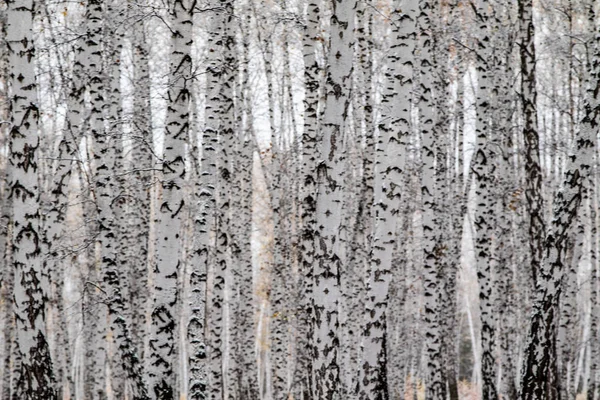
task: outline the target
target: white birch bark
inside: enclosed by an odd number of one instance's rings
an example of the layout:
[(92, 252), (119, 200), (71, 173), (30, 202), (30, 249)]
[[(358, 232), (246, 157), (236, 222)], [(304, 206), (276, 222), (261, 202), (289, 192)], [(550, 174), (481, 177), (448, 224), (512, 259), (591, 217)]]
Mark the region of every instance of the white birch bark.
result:
[(393, 22), (392, 43), (388, 60), (388, 70), (386, 74), (383, 102), (389, 104), (383, 108), (381, 119), (391, 121), (380, 133), (375, 158), (375, 175), (373, 213), (373, 222), (374, 230), (370, 255), (370, 267), (366, 301), (365, 324), (359, 383), (359, 399), (388, 399), (386, 347), (387, 340), (386, 317), (394, 251), (401, 245), (396, 242), (398, 215), (405, 214), (401, 202), (404, 192), (404, 174), (406, 166), (406, 148), (411, 129), (411, 96), (413, 81), (414, 50), (416, 39), (416, 22), (418, 6), (417, 1), (398, 2), (394, 3), (394, 13), (398, 17)]
[(314, 285), (313, 300), (313, 371), (314, 375), (313, 396), (325, 400), (337, 399), (340, 394), (340, 367), (338, 363), (339, 347), (339, 309), (341, 297), (339, 284), (340, 274), (345, 262), (340, 235), (344, 190), (342, 186), (345, 166), (345, 156), (343, 146), (343, 138), (349, 126), (348, 111), (351, 99), (350, 95), (352, 68), (352, 53), (356, 0), (343, 0), (333, 4), (331, 20), (331, 41), (327, 61), (327, 70), (325, 88), (326, 94), (321, 127), (323, 137), (320, 147), (320, 158), (317, 167), (317, 185), (315, 258), (313, 274)]
[(93, 136), (95, 169), (95, 191), (98, 210), (99, 226), (100, 256), (104, 293), (115, 350), (112, 355), (111, 368), (113, 375), (111, 379), (111, 387), (115, 397), (125, 397), (125, 383), (132, 388), (131, 397), (140, 400), (148, 398), (139, 357), (133, 343), (130, 331), (131, 317), (129, 306), (126, 280), (128, 267), (119, 256), (124, 253), (122, 234), (125, 229), (121, 220), (125, 218), (124, 183), (121, 178), (123, 170), (123, 134), (120, 77), (120, 61), (124, 31), (118, 31), (118, 20), (120, 16), (117, 4), (110, 0), (105, 10), (107, 22), (105, 28), (107, 56), (107, 74), (100, 70), (91, 84), (90, 91), (94, 90), (95, 82), (109, 78), (106, 101), (101, 88), (97, 88), (92, 99), (92, 110), (106, 109), (105, 114), (106, 122), (102, 117), (102, 111), (97, 115), (93, 110), (91, 128)]
[[(103, 228), (101, 219), (104, 218), (98, 212), (98, 197), (97, 188), (102, 185), (98, 176), (93, 177), (89, 175), (84, 178), (89, 182), (87, 186), (89, 200), (84, 206), (84, 213), (92, 222), (87, 228), (90, 243), (88, 249), (89, 276), (85, 284), (85, 290), (87, 297), (87, 303), (83, 322), (86, 345), (84, 381), (85, 385), (85, 395), (91, 399), (103, 399), (107, 394), (106, 368), (107, 356), (107, 321), (106, 308), (102, 301), (102, 297), (105, 293), (101, 285), (102, 277), (102, 263), (100, 256)], [(87, 115), (89, 131), (87, 138), (92, 144), (86, 149), (90, 168), (100, 174), (107, 171), (98, 170), (98, 165), (94, 164), (93, 157), (90, 153), (90, 148), (95, 148), (96, 152), (106, 138), (105, 133), (103, 109), (105, 100), (105, 81), (103, 73), (102, 45), (104, 40), (103, 33), (104, 0), (88, 0), (85, 16), (86, 34), (85, 40), (86, 48), (84, 54), (85, 59), (86, 87), (89, 98), (89, 110)], [(81, 171), (87, 175), (88, 171)]]
[(475, 193), (477, 197), (475, 211), (474, 223), (476, 235), (475, 242), (476, 268), (479, 287), (479, 300), (481, 324), (481, 362), (482, 394), (483, 398), (495, 399), (498, 397), (496, 387), (497, 371), (495, 357), (495, 332), (496, 328), (495, 313), (493, 309), (494, 301), (494, 286), (493, 273), (497, 268), (497, 262), (493, 255), (492, 243), (496, 224), (495, 206), (494, 201), (495, 173), (495, 159), (494, 150), (491, 143), (496, 132), (491, 130), (495, 123), (492, 119), (498, 115), (494, 113), (493, 84), (491, 66), (493, 48), (489, 34), (490, 20), (490, 4), (485, 0), (480, 0), (477, 5), (478, 38), (477, 43), (478, 52), (477, 69), (478, 74), (476, 138), (476, 146), (472, 168), (476, 183)]
[(193, 77), (190, 50), (192, 42), (192, 2), (184, 1), (168, 1), (172, 37), (170, 47), (169, 85), (167, 95), (167, 112), (164, 135), (164, 144), (162, 166), (162, 187), (157, 204), (156, 245), (156, 258), (154, 262), (154, 300), (151, 316), (150, 344), (148, 377), (150, 397), (154, 399), (178, 399), (175, 379), (177, 356), (177, 325), (179, 306), (178, 279), (182, 271), (181, 248), (182, 244), (180, 238), (185, 201), (183, 194), (186, 170), (185, 157), (189, 125), (189, 109)]
[(439, 317), (440, 313), (440, 306), (439, 301), (441, 285), (438, 270), (437, 225), (436, 217), (435, 158), (435, 127), (436, 113), (434, 100), (432, 94), (435, 79), (434, 72), (434, 40), (433, 25), (436, 3), (426, 0), (419, 3), (420, 11), (418, 19), (419, 37), (418, 48), (420, 52), (419, 64), (420, 72), (418, 93), (419, 97), (419, 129), (421, 133), (422, 189), (423, 264), (424, 308), (426, 366), (425, 374), (426, 390), (426, 398), (433, 400), (446, 400), (446, 385), (442, 363), (441, 333)]
[(297, 365), (295, 373), (295, 380), (301, 382), (298, 395), (312, 395), (313, 369), (310, 341), (313, 335), (311, 322), (312, 314), (311, 300), (313, 295), (313, 272), (315, 256), (316, 200), (317, 200), (316, 185), (317, 145), (320, 139), (319, 120), (320, 67), (317, 53), (320, 36), (320, 15), (319, 2), (315, 0), (308, 0), (307, 5), (304, 29), (302, 38), (304, 69), (304, 86), (305, 90), (304, 105), (302, 144), (302, 159), (301, 172), (302, 176), (301, 195), (301, 220), (302, 226), (300, 260), (300, 270), (303, 277), (297, 290), (304, 302), (299, 305), (299, 320)]
[[(597, 191), (591, 188), (592, 192), (590, 223), (591, 227), (590, 238), (590, 262), (591, 264), (590, 281), (590, 361), (587, 394), (587, 400), (597, 400), (600, 396), (599, 378), (600, 370), (600, 342), (599, 344), (600, 336), (599, 330), (600, 322), (600, 312), (598, 278), (598, 248), (597, 244), (598, 240), (597, 229), (597, 207), (595, 199)], [(561, 386), (567, 385), (568, 381), (562, 381)], [(567, 273), (572, 275), (574, 271), (568, 270)], [(568, 276), (567, 282), (570, 280)], [(567, 290), (571, 289), (567, 286)], [(569, 359), (565, 361), (573, 361)]]
[(533, 22), (532, 0), (519, 0), (518, 9), (520, 28), (520, 58), (521, 80), (521, 91), (520, 95), (523, 114), (523, 135), (525, 142), (525, 162), (526, 186), (525, 192), (529, 217), (529, 238), (531, 257), (531, 274), (533, 282), (537, 282), (537, 276), (543, 257), (543, 242), (545, 233), (544, 210), (544, 203), (542, 195), (542, 174), (540, 156), (540, 142), (538, 130), (537, 111), (537, 96), (535, 62), (535, 32)]
[(207, 89), (209, 96), (206, 100), (205, 112), (206, 128), (214, 135), (215, 173), (216, 178), (215, 195), (215, 229), (216, 239), (209, 311), (208, 313), (209, 335), (208, 339), (209, 385), (210, 390), (208, 395), (210, 399), (220, 399), (227, 395), (228, 383), (224, 381), (224, 357), (226, 332), (225, 295), (227, 277), (231, 264), (230, 245), (230, 220), (231, 182), (233, 171), (231, 167), (231, 159), (234, 130), (233, 95), (235, 57), (234, 53), (235, 45), (232, 26), (234, 19), (233, 1), (211, 3), (213, 8), (209, 15), (209, 31), (207, 43), (209, 54), (208, 64)]
[(584, 113), (581, 124), (581, 130), (576, 137), (574, 148), (570, 150), (563, 185), (555, 197), (552, 222), (544, 239), (544, 257), (537, 284), (530, 326), (523, 361), (521, 390), (518, 397), (529, 400), (555, 399), (560, 396), (557, 383), (556, 350), (556, 336), (558, 320), (558, 307), (563, 287), (565, 272), (567, 241), (572, 231), (572, 226), (578, 215), (584, 189), (588, 185), (593, 163), (594, 136), (598, 126), (600, 110), (597, 87), (600, 75), (600, 32), (595, 28), (593, 52), (586, 80), (586, 92), (583, 101)]
[(7, 4), (6, 41), (8, 45), (8, 83), (12, 93), (10, 108), (9, 154), (10, 170), (9, 184), (13, 207), (14, 229), (12, 233), (12, 267), (14, 271), (14, 309), (16, 324), (16, 348), (20, 359), (16, 371), (16, 387), (12, 398), (25, 399), (57, 399), (52, 362), (46, 336), (45, 308), (50, 290), (47, 272), (43, 269), (40, 197), (38, 178), (39, 115), (35, 69), (35, 51), (33, 39), (33, 25), (35, 6), (33, 1), (22, 0)]
[(133, 181), (128, 186), (129, 193), (126, 219), (131, 233), (124, 239), (126, 243), (125, 261), (130, 267), (128, 281), (132, 313), (131, 326), (132, 339), (142, 363), (145, 366), (145, 349), (147, 341), (147, 309), (149, 298), (148, 276), (149, 268), (149, 256), (151, 192), (150, 187), (152, 183), (154, 162), (153, 152), (152, 121), (150, 98), (150, 84), (147, 36), (143, 23), (139, 22), (133, 28), (133, 50), (134, 80), (135, 94), (133, 104), (132, 143), (131, 156), (128, 165)]
[[(242, 81), (238, 88), (236, 99), (240, 105), (237, 118), (236, 147), (234, 171), (233, 202), (236, 217), (233, 221), (232, 228), (233, 234), (232, 254), (234, 262), (234, 274), (238, 277), (234, 289), (237, 294), (237, 304), (235, 308), (235, 318), (233, 322), (237, 329), (233, 337), (235, 353), (233, 358), (236, 365), (235, 377), (236, 393), (230, 393), (230, 398), (240, 399), (251, 398), (258, 398), (258, 380), (257, 359), (255, 350), (257, 337), (255, 323), (257, 312), (255, 304), (256, 300), (254, 293), (252, 255), (251, 243), (252, 229), (252, 181), (253, 147), (250, 141), (253, 136), (252, 109), (249, 103), (250, 92), (248, 70), (247, 63), (242, 63)], [(241, 56), (240, 61), (247, 60), (246, 56)]]

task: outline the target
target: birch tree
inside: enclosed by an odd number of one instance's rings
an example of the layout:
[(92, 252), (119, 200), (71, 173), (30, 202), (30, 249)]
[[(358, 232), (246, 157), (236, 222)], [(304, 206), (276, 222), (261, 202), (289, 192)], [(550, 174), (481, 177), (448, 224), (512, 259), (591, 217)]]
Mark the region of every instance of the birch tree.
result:
[(544, 239), (544, 258), (536, 288), (536, 293), (523, 362), (522, 386), (519, 395), (521, 399), (553, 399), (559, 397), (557, 380), (556, 351), (556, 331), (558, 320), (558, 309), (565, 273), (567, 240), (572, 231), (572, 225), (577, 219), (584, 188), (592, 169), (594, 142), (593, 138), (597, 131), (599, 114), (598, 90), (600, 67), (600, 50), (596, 42), (600, 37), (597, 27), (594, 32), (595, 39), (588, 77), (586, 81), (586, 91), (584, 101), (584, 113), (581, 125), (581, 131), (576, 138), (575, 149), (571, 150), (563, 184), (555, 199), (552, 222)]
[(162, 165), (162, 190), (158, 200), (156, 260), (154, 266), (154, 300), (151, 317), (150, 346), (149, 391), (152, 399), (174, 399), (178, 397), (175, 382), (177, 323), (179, 307), (178, 279), (181, 273), (181, 247), (180, 238), (184, 206), (183, 189), (186, 172), (185, 156), (189, 125), (189, 108), (193, 75), (192, 70), (190, 51), (192, 40), (192, 17), (193, 3), (185, 1), (169, 1), (169, 9), (171, 34), (169, 76), (169, 86), (167, 96), (167, 112), (164, 135), (164, 145)]
[(482, 349), (481, 362), (483, 386), (482, 391), (484, 398), (494, 399), (498, 397), (496, 389), (496, 364), (494, 356), (495, 334), (496, 323), (493, 308), (493, 278), (492, 274), (495, 267), (495, 261), (492, 255), (492, 240), (496, 223), (494, 212), (496, 208), (493, 202), (493, 189), (495, 170), (494, 151), (491, 147), (492, 136), (490, 116), (494, 117), (492, 106), (492, 96), (490, 70), (492, 45), (488, 32), (490, 6), (486, 0), (478, 1), (477, 18), (479, 24), (478, 41), (477, 70), (478, 74), (476, 140), (476, 147), (473, 165), (473, 172), (476, 178), (476, 190), (477, 202), (475, 212), (476, 241), (475, 246), (481, 317), (481, 337)]
[(295, 379), (301, 379), (304, 393), (312, 393), (312, 384), (313, 380), (312, 371), (312, 351), (307, 350), (310, 346), (313, 334), (311, 320), (312, 316), (313, 276), (313, 266), (316, 248), (315, 236), (316, 224), (317, 176), (316, 171), (318, 155), (318, 145), (320, 137), (319, 120), (320, 66), (317, 53), (319, 45), (320, 33), (320, 12), (318, 0), (308, 1), (302, 38), (304, 69), (304, 110), (302, 144), (302, 159), (301, 172), (302, 176), (301, 197), (301, 212), (302, 230), (300, 250), (300, 266), (303, 277), (299, 286), (303, 292), (304, 302), (300, 307), (299, 326), (304, 328), (299, 332), (299, 352), (297, 356), (299, 360), (296, 375), (301, 375)]
[(393, 42), (391, 48), (383, 102), (387, 104), (383, 111), (382, 119), (391, 121), (382, 131), (376, 148), (374, 196), (374, 232), (372, 241), (370, 274), (368, 282), (362, 362), (359, 383), (360, 399), (389, 399), (387, 383), (386, 340), (386, 317), (393, 256), (397, 246), (405, 245), (397, 242), (397, 228), (398, 215), (404, 212), (402, 205), (404, 173), (406, 169), (406, 143), (411, 131), (411, 95), (413, 80), (413, 72), (417, 9), (417, 1), (409, 1), (404, 3), (396, 2), (393, 14), (397, 19), (393, 21)]
[(38, 181), (39, 111), (37, 105), (37, 90), (35, 70), (35, 50), (33, 36), (35, 4), (32, 0), (9, 2), (7, 13), (6, 38), (8, 46), (8, 82), (11, 88), (10, 121), (10, 195), (12, 199), (14, 227), (12, 234), (14, 282), (14, 309), (16, 324), (16, 343), (19, 360), (16, 373), (16, 388), (13, 397), (21, 399), (57, 399), (53, 369), (46, 333), (45, 309), (49, 291), (48, 273), (43, 269), (40, 205), (40, 189)]
[(340, 367), (338, 363), (339, 345), (339, 309), (340, 295), (339, 276), (345, 265), (345, 256), (339, 239), (344, 191), (342, 186), (345, 157), (343, 150), (343, 136), (349, 125), (348, 114), (352, 69), (352, 56), (355, 0), (343, 0), (334, 4), (331, 19), (331, 40), (327, 59), (325, 89), (325, 101), (321, 125), (322, 139), (319, 150), (319, 159), (317, 167), (317, 189), (315, 255), (313, 274), (314, 283), (313, 294), (313, 371), (314, 375), (313, 396), (326, 400), (335, 399), (340, 394)]
[(418, 20), (419, 38), (418, 42), (419, 56), (418, 60), (420, 73), (418, 88), (419, 126), (422, 142), (421, 149), (422, 171), (421, 181), (422, 193), (423, 264), (424, 304), (424, 320), (426, 328), (425, 340), (427, 365), (426, 372), (426, 398), (434, 400), (441, 400), (446, 398), (446, 385), (442, 366), (441, 335), (439, 316), (439, 296), (440, 284), (438, 270), (439, 263), (438, 259), (437, 236), (438, 222), (436, 218), (437, 209), (435, 194), (436, 171), (435, 166), (435, 134), (436, 110), (433, 96), (434, 72), (434, 47), (435, 39), (434, 34), (433, 17), (437, 7), (435, 3), (424, 1), (419, 3), (419, 13)]

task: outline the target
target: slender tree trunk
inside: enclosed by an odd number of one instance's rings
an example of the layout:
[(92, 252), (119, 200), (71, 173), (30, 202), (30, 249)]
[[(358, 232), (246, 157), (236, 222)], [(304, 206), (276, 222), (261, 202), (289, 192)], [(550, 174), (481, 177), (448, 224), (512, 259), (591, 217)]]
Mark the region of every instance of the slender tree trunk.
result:
[(331, 19), (331, 42), (327, 60), (328, 66), (326, 82), (326, 95), (321, 126), (323, 137), (320, 148), (320, 160), (317, 166), (317, 186), (315, 259), (313, 273), (314, 288), (313, 297), (313, 370), (314, 374), (313, 397), (325, 400), (331, 400), (340, 396), (340, 368), (338, 363), (339, 347), (339, 304), (341, 297), (339, 282), (340, 272), (345, 265), (345, 256), (339, 236), (340, 232), (344, 191), (342, 185), (345, 166), (345, 156), (343, 148), (343, 138), (349, 128), (348, 111), (351, 99), (350, 94), (352, 67), (352, 53), (356, 0), (343, 0), (334, 4)]
[(434, 100), (432, 96), (434, 78), (434, 36), (433, 25), (436, 3), (426, 0), (419, 3), (420, 11), (418, 19), (420, 60), (419, 95), (419, 129), (421, 133), (422, 189), (423, 261), (424, 265), (423, 280), (425, 301), (424, 308), (426, 359), (426, 398), (433, 400), (446, 400), (446, 385), (442, 363), (441, 333), (439, 315), (440, 317), (440, 278), (438, 272), (439, 264), (437, 242), (436, 200), (435, 195), (435, 128), (436, 112)]
[(402, 9), (402, 19), (394, 22), (393, 41), (389, 59), (389, 69), (386, 75), (386, 86), (382, 103), (388, 103), (389, 111), (384, 108), (382, 120), (390, 119), (390, 123), (381, 132), (376, 150), (374, 197), (374, 231), (372, 243), (369, 279), (367, 289), (366, 318), (359, 384), (359, 398), (364, 399), (388, 399), (386, 347), (387, 338), (386, 317), (393, 257), (397, 244), (396, 240), (397, 232), (396, 227), (398, 216), (402, 214), (403, 176), (406, 166), (406, 147), (411, 130), (411, 96), (413, 81), (413, 70), (417, 12), (418, 6), (415, 0), (403, 4), (395, 3), (396, 10)]
[(143, 23), (139, 22), (133, 26), (133, 56), (135, 95), (133, 101), (132, 140), (131, 156), (126, 165), (131, 173), (132, 181), (127, 189), (129, 194), (126, 199), (127, 204), (126, 219), (129, 232), (124, 239), (125, 245), (124, 262), (129, 266), (128, 273), (128, 278), (131, 314), (131, 332), (133, 343), (138, 353), (140, 361), (144, 367), (145, 352), (147, 308), (149, 299), (148, 274), (150, 227), (150, 197), (153, 172), (153, 153), (152, 120), (150, 98), (150, 81), (148, 59), (149, 55), (145, 29)]
[(473, 164), (473, 173), (476, 179), (476, 193), (477, 199), (474, 222), (476, 234), (475, 243), (476, 265), (479, 288), (479, 300), (481, 320), (481, 343), (482, 349), (481, 360), (482, 393), (483, 399), (497, 399), (496, 381), (497, 373), (495, 357), (495, 336), (496, 324), (494, 307), (494, 287), (493, 272), (496, 268), (496, 261), (492, 254), (492, 243), (496, 221), (493, 191), (495, 184), (495, 161), (494, 151), (491, 147), (493, 121), (489, 118), (495, 116), (493, 108), (492, 89), (493, 80), (490, 75), (489, 66), (492, 60), (491, 55), (492, 51), (489, 33), (489, 18), (490, 6), (486, 0), (479, 0), (477, 10), (477, 20), (479, 24), (478, 35), (478, 55), (477, 70), (478, 74), (476, 138), (476, 146)]
[(542, 191), (542, 174), (540, 158), (539, 139), (537, 115), (537, 97), (535, 63), (535, 35), (533, 21), (533, 11), (532, 0), (518, 0), (518, 9), (520, 28), (520, 57), (521, 79), (521, 91), (520, 96), (523, 114), (523, 135), (525, 142), (525, 158), (526, 188), (525, 192), (529, 222), (529, 228), (531, 260), (531, 271), (533, 282), (537, 282), (537, 277), (543, 257), (543, 243), (545, 234), (544, 205)]
[(319, 64), (317, 52), (320, 35), (320, 15), (319, 2), (315, 0), (309, 0), (307, 5), (306, 20), (302, 40), (304, 59), (304, 88), (305, 86), (303, 131), (302, 138), (302, 161), (301, 172), (302, 176), (301, 195), (301, 218), (302, 228), (300, 250), (300, 280), (296, 290), (299, 297), (304, 300), (299, 307), (298, 328), (298, 364), (294, 373), (295, 381), (301, 381), (300, 388), (293, 394), (306, 399), (313, 395), (312, 382), (314, 382), (311, 345), (310, 341), (313, 336), (313, 326), (311, 322), (313, 317), (312, 300), (314, 290), (313, 283), (315, 254), (317, 187), (317, 176), (316, 171), (318, 155), (317, 145), (320, 141), (319, 116), (319, 100), (321, 68)]
[(170, 49), (169, 85), (167, 97), (167, 113), (165, 126), (162, 171), (162, 188), (158, 201), (156, 258), (154, 264), (154, 302), (151, 315), (149, 384), (150, 398), (166, 400), (178, 398), (175, 379), (177, 355), (177, 325), (179, 306), (178, 282), (179, 276), (182, 272), (181, 247), (180, 238), (185, 200), (183, 196), (183, 188), (186, 171), (185, 156), (189, 125), (189, 109), (193, 75), (190, 52), (192, 41), (192, 2), (184, 1), (168, 1), (172, 33)]

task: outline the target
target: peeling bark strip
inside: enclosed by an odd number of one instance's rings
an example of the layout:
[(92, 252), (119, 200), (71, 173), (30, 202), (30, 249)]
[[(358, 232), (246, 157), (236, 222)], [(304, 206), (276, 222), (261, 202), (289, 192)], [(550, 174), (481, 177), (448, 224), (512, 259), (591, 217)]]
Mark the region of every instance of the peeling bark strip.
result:
[(154, 285), (155, 295), (151, 318), (151, 330), (149, 362), (149, 391), (152, 399), (168, 400), (178, 398), (175, 383), (177, 323), (179, 308), (179, 301), (177, 287), (178, 277), (181, 271), (181, 243), (180, 236), (182, 223), (184, 202), (183, 191), (186, 169), (184, 160), (189, 126), (189, 110), (192, 82), (192, 63), (190, 52), (192, 41), (192, 1), (172, 0), (168, 2), (172, 34), (166, 123), (165, 127), (162, 174), (162, 190), (158, 198), (156, 245), (156, 258), (154, 268)]
[(376, 149), (373, 222), (374, 230), (370, 259), (370, 272), (367, 290), (366, 309), (366, 317), (359, 384), (359, 399), (389, 399), (387, 377), (386, 343), (387, 339), (386, 315), (392, 272), (392, 261), (397, 245), (397, 223), (399, 216), (405, 213), (401, 204), (404, 179), (403, 174), (406, 167), (406, 147), (411, 130), (411, 95), (413, 82), (414, 52), (416, 40), (416, 21), (418, 13), (418, 4), (416, 0), (403, 2), (397, 1), (394, 4), (393, 40), (388, 58), (389, 62), (382, 102), (392, 104), (382, 112), (382, 120), (390, 120), (389, 124), (380, 128), (381, 132)]
[(54, 384), (53, 367), (46, 335), (45, 306), (48, 300), (49, 287), (48, 274), (43, 268), (42, 257), (42, 242), (40, 222), (40, 190), (38, 183), (39, 112), (37, 106), (37, 89), (34, 64), (33, 21), (36, 6), (33, 1), (21, 0), (8, 3), (6, 34), (9, 69), (8, 82), (12, 90), (10, 109), (10, 176), (9, 180), (10, 194), (13, 204), (14, 229), (12, 233), (14, 280), (14, 309), (16, 324), (16, 337), (17, 353), (20, 360), (16, 374), (16, 387), (13, 398), (21, 400), (53, 400), (58, 398)]
[(314, 398), (326, 400), (336, 399), (340, 394), (340, 368), (338, 364), (339, 340), (339, 331), (340, 272), (346, 261), (343, 251), (343, 244), (339, 236), (342, 223), (342, 206), (344, 197), (343, 180), (346, 158), (343, 147), (343, 138), (350, 122), (348, 116), (348, 110), (351, 100), (350, 95), (353, 53), (353, 41), (356, 0), (343, 0), (334, 2), (331, 19), (331, 42), (327, 60), (326, 95), (321, 127), (323, 140), (320, 145), (320, 159), (317, 168), (317, 192), (315, 245), (313, 315), (313, 370), (314, 374), (313, 393)]

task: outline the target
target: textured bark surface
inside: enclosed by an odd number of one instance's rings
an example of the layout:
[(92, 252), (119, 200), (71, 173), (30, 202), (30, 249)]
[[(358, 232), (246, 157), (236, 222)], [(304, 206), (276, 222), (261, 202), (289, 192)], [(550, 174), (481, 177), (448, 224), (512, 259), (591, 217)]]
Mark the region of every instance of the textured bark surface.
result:
[(438, 272), (440, 251), (438, 247), (438, 223), (436, 217), (439, 213), (436, 203), (435, 135), (436, 117), (436, 109), (433, 94), (433, 88), (435, 80), (434, 65), (433, 59), (435, 50), (434, 46), (435, 40), (432, 22), (438, 6), (435, 2), (423, 1), (419, 3), (419, 15), (417, 20), (419, 32), (418, 48), (421, 53), (418, 62), (420, 73), (418, 87), (419, 126), (422, 144), (421, 150), (422, 170), (421, 183), (422, 195), (423, 262), (424, 308), (426, 366), (425, 374), (426, 398), (434, 400), (442, 400), (446, 398), (446, 384), (442, 362), (442, 342), (440, 324), (440, 277)]
[(150, 396), (154, 399), (177, 399), (178, 395), (175, 379), (176, 365), (179, 298), (178, 285), (182, 267), (180, 238), (185, 201), (183, 195), (183, 189), (186, 172), (185, 156), (189, 125), (189, 109), (192, 81), (192, 62), (190, 54), (192, 39), (192, 2), (180, 1), (171, 1), (169, 5), (171, 33), (168, 99), (167, 112), (164, 135), (164, 144), (162, 166), (162, 187), (157, 204), (156, 241), (156, 258), (153, 265), (154, 279), (154, 300), (151, 317), (150, 346), (148, 379)]
[(542, 263), (544, 248), (543, 242), (546, 232), (544, 217), (544, 200), (542, 190), (542, 173), (540, 157), (540, 142), (538, 129), (536, 76), (535, 61), (535, 31), (533, 21), (533, 11), (532, 0), (518, 0), (518, 9), (520, 28), (520, 67), (521, 71), (520, 96), (523, 115), (523, 136), (525, 143), (525, 163), (526, 183), (525, 194), (527, 205), (527, 211), (529, 215), (529, 238), (531, 257), (531, 271), (533, 282), (537, 282), (537, 276)]
[(395, 3), (395, 14), (399, 16), (398, 21), (394, 21), (393, 40), (389, 56), (389, 68), (386, 74), (386, 86), (382, 101), (385, 105), (382, 114), (382, 119), (391, 121), (381, 131), (376, 148), (373, 214), (373, 234), (367, 290), (366, 313), (359, 383), (359, 399), (388, 399), (387, 364), (386, 344), (387, 336), (386, 317), (392, 273), (394, 253), (397, 247), (404, 245), (396, 242), (398, 216), (405, 213), (402, 206), (404, 175), (406, 168), (406, 147), (411, 131), (411, 96), (413, 81), (413, 71), (416, 30), (416, 22), (418, 6), (416, 1), (410, 1), (403, 4)]
[(314, 380), (313, 385), (313, 396), (325, 400), (335, 399), (340, 395), (339, 336), (339, 304), (341, 297), (339, 281), (341, 271), (345, 265), (346, 260), (340, 234), (344, 190), (342, 185), (345, 166), (345, 156), (343, 148), (343, 138), (350, 122), (348, 112), (352, 74), (352, 58), (355, 0), (343, 0), (333, 4), (331, 20), (331, 41), (327, 61), (327, 68), (325, 86), (325, 103), (320, 127), (323, 139), (319, 149), (319, 161), (317, 166), (317, 189), (315, 247), (315, 260), (313, 264), (313, 365)]
[(544, 257), (536, 288), (536, 294), (523, 362), (522, 386), (519, 395), (521, 399), (535, 400), (559, 398), (556, 353), (556, 335), (559, 316), (558, 307), (563, 287), (565, 273), (568, 238), (572, 231), (572, 226), (578, 215), (584, 189), (588, 183), (592, 168), (595, 133), (599, 125), (599, 112), (598, 89), (600, 73), (600, 48), (597, 44), (599, 33), (595, 30), (595, 38), (590, 67), (586, 80), (586, 94), (584, 98), (583, 115), (581, 130), (575, 138), (575, 149), (571, 150), (562, 187), (556, 195), (552, 222), (544, 239)]
[(6, 33), (8, 48), (8, 82), (12, 91), (10, 109), (9, 153), (10, 173), (9, 184), (13, 208), (12, 255), (12, 267), (14, 271), (14, 301), (16, 349), (19, 359), (15, 375), (16, 387), (12, 397), (16, 399), (57, 399), (52, 361), (49, 350), (46, 331), (45, 310), (50, 287), (47, 271), (43, 269), (42, 238), (40, 207), (40, 189), (38, 181), (39, 111), (37, 107), (37, 89), (34, 62), (35, 51), (33, 37), (34, 2), (25, 0), (8, 3)]
[(301, 209), (300, 217), (301, 221), (301, 234), (299, 260), (301, 277), (297, 289), (298, 294), (303, 297), (303, 301), (298, 307), (298, 362), (294, 374), (295, 380), (300, 382), (296, 393), (300, 395), (312, 393), (313, 376), (311, 342), (313, 333), (312, 318), (313, 274), (315, 251), (316, 212), (317, 190), (317, 177), (316, 170), (318, 154), (317, 146), (321, 137), (319, 127), (319, 100), (321, 67), (318, 60), (318, 50), (320, 37), (320, 1), (308, 1), (302, 38), (305, 88), (302, 146), (301, 185), (300, 193)]
[(497, 374), (496, 361), (494, 356), (496, 323), (494, 309), (493, 274), (497, 267), (496, 261), (492, 255), (494, 231), (497, 222), (495, 212), (496, 208), (494, 192), (495, 182), (495, 155), (492, 146), (493, 135), (497, 133), (491, 129), (495, 124), (493, 118), (498, 116), (494, 112), (491, 86), (493, 82), (489, 68), (492, 64), (492, 46), (489, 35), (490, 19), (489, 15), (491, 6), (486, 0), (480, 0), (477, 7), (478, 39), (477, 46), (479, 51), (477, 65), (478, 81), (477, 99), (476, 146), (472, 168), (476, 184), (475, 192), (477, 197), (475, 209), (475, 217), (474, 224), (476, 233), (475, 246), (477, 275), (479, 286), (479, 302), (481, 317), (481, 362), (482, 394), (483, 398), (495, 399), (498, 397), (496, 387)]

